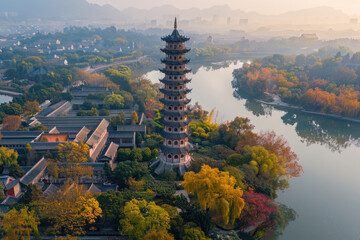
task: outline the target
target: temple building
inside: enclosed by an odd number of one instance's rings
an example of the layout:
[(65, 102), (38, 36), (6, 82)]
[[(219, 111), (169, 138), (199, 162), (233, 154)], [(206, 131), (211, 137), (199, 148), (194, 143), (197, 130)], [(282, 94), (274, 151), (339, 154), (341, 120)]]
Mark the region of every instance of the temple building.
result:
[(161, 134), (164, 138), (164, 142), (162, 146), (160, 155), (156, 162), (151, 165), (156, 167), (155, 172), (159, 174), (166, 170), (171, 169), (182, 175), (186, 172), (186, 168), (190, 165), (191, 157), (189, 154), (190, 146), (188, 141), (189, 133), (189, 126), (190, 120), (188, 117), (188, 109), (187, 105), (190, 101), (186, 95), (192, 91), (186, 86), (191, 80), (186, 77), (187, 72), (188, 73), (192, 71), (184, 66), (190, 61), (184, 57), (190, 50), (185, 47), (185, 42), (189, 40), (189, 38), (180, 34), (177, 29), (177, 22), (175, 18), (173, 34), (160, 38), (166, 42), (166, 46), (160, 50), (166, 54), (166, 58), (160, 61), (165, 64), (165, 68), (159, 70), (166, 75), (164, 78), (160, 80), (165, 86), (159, 90), (165, 95), (160, 100), (164, 105), (162, 112), (164, 116), (162, 122), (164, 129)]

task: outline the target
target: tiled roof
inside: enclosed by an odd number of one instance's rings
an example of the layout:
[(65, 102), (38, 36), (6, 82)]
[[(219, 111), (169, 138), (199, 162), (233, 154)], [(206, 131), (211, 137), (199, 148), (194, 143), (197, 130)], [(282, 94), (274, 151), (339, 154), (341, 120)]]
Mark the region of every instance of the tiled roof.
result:
[(146, 125), (118, 125), (117, 127), (117, 131), (120, 132), (145, 132), (146, 129)]
[(53, 184), (50, 184), (43, 193), (44, 196), (46, 197), (51, 195), (55, 195), (57, 192), (58, 190), (59, 192), (59, 188)]
[(90, 184), (92, 185), (88, 188), (87, 192), (94, 194), (101, 193), (102, 191), (97, 187), (93, 184)]
[(17, 203), (20, 199), (20, 197), (14, 197), (8, 196), (0, 203), (3, 205), (12, 205)]
[(90, 131), (88, 128), (84, 127), (76, 134), (76, 136), (74, 140), (76, 142), (85, 142)]
[(5, 190), (7, 191), (13, 188), (18, 184), (19, 184), (19, 179), (15, 179), (17, 180), (10, 181), (7, 185), (6, 183)]
[(116, 157), (117, 152), (119, 145), (115, 144), (116, 143), (111, 142), (104, 155), (104, 157), (106, 157), (112, 160)]
[(94, 131), (90, 137), (87, 141), (86, 144), (89, 144), (87, 145), (92, 146), (96, 144), (99, 140), (102, 135), (106, 132), (107, 132), (107, 127), (109, 126), (109, 122), (107, 120), (103, 119)]
[(47, 166), (47, 162), (45, 158), (44, 157), (38, 161), (31, 169), (31, 170), (26, 173), (21, 179), (20, 177), (20, 182), (27, 186), (31, 183), (35, 184), (34, 183), (34, 182), (36, 179), (41, 177)]

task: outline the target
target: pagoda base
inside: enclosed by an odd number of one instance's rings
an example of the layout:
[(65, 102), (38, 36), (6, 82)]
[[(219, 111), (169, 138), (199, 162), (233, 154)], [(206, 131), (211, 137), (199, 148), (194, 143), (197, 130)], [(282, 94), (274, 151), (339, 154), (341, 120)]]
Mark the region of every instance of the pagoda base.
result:
[(181, 161), (177, 163), (172, 162), (168, 162), (166, 157), (165, 157), (163, 153), (160, 153), (159, 157), (156, 160), (156, 161), (151, 164), (150, 163), (150, 167), (155, 168), (154, 172), (157, 174), (160, 174), (167, 170), (172, 170), (179, 173), (181, 176), (184, 175), (187, 169), (190, 165), (192, 158), (188, 155)]

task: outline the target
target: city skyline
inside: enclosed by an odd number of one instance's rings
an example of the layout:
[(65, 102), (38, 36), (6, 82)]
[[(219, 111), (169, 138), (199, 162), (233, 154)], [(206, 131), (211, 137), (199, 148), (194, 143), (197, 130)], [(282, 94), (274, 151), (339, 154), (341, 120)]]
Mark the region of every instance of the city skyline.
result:
[(355, 0), (345, 0), (340, 2), (335, 0), (313, 0), (295, 1), (277, 0), (273, 1), (255, 0), (251, 2), (247, 2), (242, 0), (225, 0), (220, 2), (216, 0), (199, 0), (195, 2), (188, 0), (181, 1), (181, 5), (179, 2), (171, 0), (157, 0), (151, 1), (135, 0), (131, 1), (115, 0), (87, 0), (87, 2), (101, 4), (99, 5), (109, 4), (121, 10), (131, 7), (142, 9), (149, 9), (164, 5), (172, 5), (180, 9), (197, 8), (206, 8), (218, 5), (228, 5), (233, 9), (239, 9), (245, 11), (254, 11), (259, 13), (272, 15), (275, 14), (280, 14), (291, 11), (295, 11), (303, 9), (327, 6), (341, 10), (348, 14), (355, 15), (360, 11), (360, 2)]

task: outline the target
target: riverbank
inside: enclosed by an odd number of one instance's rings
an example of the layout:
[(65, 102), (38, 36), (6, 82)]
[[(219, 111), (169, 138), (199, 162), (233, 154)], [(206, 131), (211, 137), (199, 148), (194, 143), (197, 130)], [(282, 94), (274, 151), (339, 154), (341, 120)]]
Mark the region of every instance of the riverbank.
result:
[(274, 94), (272, 94), (266, 93), (269, 95), (273, 98), (274, 101), (273, 102), (269, 102), (261, 100), (255, 99), (255, 101), (261, 103), (277, 107), (282, 107), (290, 109), (298, 110), (304, 113), (312, 114), (320, 116), (329, 117), (341, 120), (353, 122), (358, 123), (360, 123), (360, 119), (353, 118), (341, 116), (334, 114), (325, 113), (310, 111), (305, 110), (303, 107), (301, 107), (283, 102), (279, 96)]
[(12, 91), (1, 89), (0, 90), (0, 94), (12, 96), (19, 96), (24, 94), (21, 93)]

